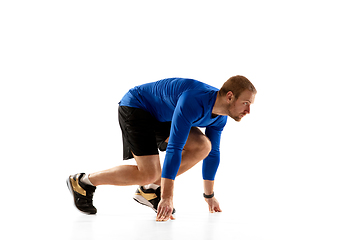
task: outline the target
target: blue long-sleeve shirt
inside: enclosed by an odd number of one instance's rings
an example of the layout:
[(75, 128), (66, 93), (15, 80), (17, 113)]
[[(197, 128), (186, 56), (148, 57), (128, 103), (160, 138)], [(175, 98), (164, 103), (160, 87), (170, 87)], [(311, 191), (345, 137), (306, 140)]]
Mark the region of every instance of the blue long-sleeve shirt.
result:
[(181, 164), (181, 154), (190, 131), (191, 127), (206, 127), (205, 134), (210, 140), (212, 145), (212, 149), (208, 156), (203, 160), (203, 180), (214, 180), (220, 160), (220, 141), (221, 133), (227, 121), (227, 116), (212, 116), (212, 111), (217, 95), (218, 89), (204, 83), (192, 79), (176, 78), (169, 78), (135, 87), (129, 90), (120, 102), (121, 106), (137, 107), (150, 112), (159, 122), (167, 122), (171, 121), (171, 129), (162, 172), (162, 177), (174, 180)]

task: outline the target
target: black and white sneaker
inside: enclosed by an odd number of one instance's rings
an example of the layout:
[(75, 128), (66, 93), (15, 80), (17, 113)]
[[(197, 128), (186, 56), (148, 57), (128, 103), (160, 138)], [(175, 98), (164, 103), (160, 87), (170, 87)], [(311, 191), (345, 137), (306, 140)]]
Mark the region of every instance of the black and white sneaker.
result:
[[(133, 198), (136, 201), (141, 204), (149, 207), (155, 211), (157, 214), (157, 208), (159, 203), (161, 199), (161, 187), (159, 187), (156, 189), (151, 189), (153, 188), (146, 189), (142, 186), (139, 186), (137, 189)], [(173, 214), (175, 213), (175, 209), (173, 209)]]
[(82, 173), (79, 173), (74, 175), (70, 175), (68, 179), (67, 180), (67, 185), (72, 195), (73, 195), (74, 203), (77, 209), (84, 213), (89, 214), (95, 214), (97, 213), (97, 209), (93, 206), (93, 195), (97, 187), (85, 184), (81, 181), (79, 180), (86, 174)]

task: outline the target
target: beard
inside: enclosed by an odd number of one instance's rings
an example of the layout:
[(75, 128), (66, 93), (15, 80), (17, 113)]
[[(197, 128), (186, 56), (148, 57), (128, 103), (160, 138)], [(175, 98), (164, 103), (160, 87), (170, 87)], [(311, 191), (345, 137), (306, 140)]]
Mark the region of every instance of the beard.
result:
[(241, 114), (243, 113), (235, 115), (229, 108), (228, 110), (228, 116), (235, 120), (236, 122), (240, 122), (243, 116), (245, 116), (245, 114)]
[(234, 116), (228, 115), (237, 122), (240, 122), (242, 118), (243, 117), (235, 116)]
[(240, 122), (243, 117), (247, 114), (246, 111), (241, 112), (239, 113), (238, 111), (234, 111), (235, 109), (235, 103), (234, 103), (230, 105), (229, 105), (227, 109), (227, 115), (233, 119), (237, 122)]

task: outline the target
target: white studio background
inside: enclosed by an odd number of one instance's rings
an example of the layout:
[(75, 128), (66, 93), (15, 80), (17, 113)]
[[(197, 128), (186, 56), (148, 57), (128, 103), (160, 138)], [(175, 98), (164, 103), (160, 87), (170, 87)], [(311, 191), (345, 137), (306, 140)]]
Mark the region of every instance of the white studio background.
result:
[[(224, 213), (239, 221), (260, 226), (257, 233), (265, 239), (359, 239), (360, 210), (359, 175), (359, 86), (360, 46), (358, 4), (354, 1), (316, 1), (212, 1), (136, 1), (129, 3), (122, 1), (1, 1), (0, 6), (0, 53), (1, 155), (2, 183), (1, 206), (9, 210), (6, 230), (14, 232), (20, 223), (30, 235), (33, 228), (30, 222), (33, 216), (45, 217), (56, 223), (66, 216), (77, 214), (71, 204), (71, 199), (65, 184), (66, 177), (77, 172), (93, 172), (122, 164), (121, 132), (117, 120), (117, 104), (126, 91), (134, 86), (168, 77), (185, 77), (194, 78), (220, 88), (223, 82), (233, 75), (244, 75), (254, 83), (259, 92), (250, 114), (239, 123), (229, 120), (223, 135), (222, 148), (222, 162), (217, 175), (215, 191)], [(208, 211), (202, 197), (201, 164), (176, 180), (175, 205), (179, 213), (198, 213)], [(118, 188), (106, 186), (97, 190), (96, 205), (99, 210), (121, 214), (140, 211), (131, 198), (135, 187)]]

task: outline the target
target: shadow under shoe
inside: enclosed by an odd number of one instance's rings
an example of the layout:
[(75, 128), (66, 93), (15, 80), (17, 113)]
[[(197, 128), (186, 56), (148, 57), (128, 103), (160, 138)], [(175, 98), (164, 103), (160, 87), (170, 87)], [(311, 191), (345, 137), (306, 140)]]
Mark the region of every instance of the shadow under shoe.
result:
[(95, 214), (97, 213), (97, 209), (93, 206), (93, 195), (96, 189), (96, 187), (82, 183), (80, 180), (84, 175), (84, 173), (79, 173), (74, 175), (70, 175), (68, 179), (67, 180), (67, 185), (73, 197), (74, 201), (75, 207), (82, 212), (88, 214)]

